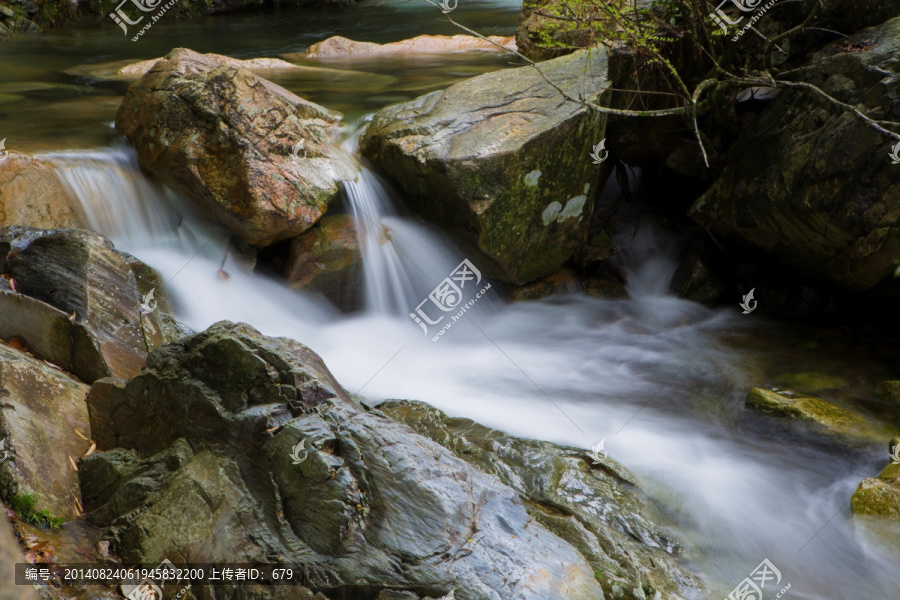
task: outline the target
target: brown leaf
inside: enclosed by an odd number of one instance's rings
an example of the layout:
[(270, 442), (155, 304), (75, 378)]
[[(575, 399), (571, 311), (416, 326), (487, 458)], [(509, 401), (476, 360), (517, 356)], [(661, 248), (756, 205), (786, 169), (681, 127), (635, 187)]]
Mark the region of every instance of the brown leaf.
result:
[(69, 455), (68, 457), (73, 468), (76, 472), (79, 470), (73, 458)]
[(29, 351), (28, 347), (26, 343), (22, 338), (18, 337), (13, 337), (9, 340), (8, 344), (15, 349), (24, 352), (28, 353)]
[(87, 457), (91, 455), (96, 449), (96, 443), (92, 441), (90, 447), (86, 453), (81, 457), (82, 460)]

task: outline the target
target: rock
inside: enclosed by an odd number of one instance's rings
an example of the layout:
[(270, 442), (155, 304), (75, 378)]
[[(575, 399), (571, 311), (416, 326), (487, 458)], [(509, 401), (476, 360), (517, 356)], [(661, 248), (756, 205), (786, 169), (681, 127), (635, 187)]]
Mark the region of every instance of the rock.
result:
[(628, 298), (629, 296), (627, 289), (621, 283), (607, 279), (595, 278), (589, 278), (581, 281), (582, 288), (585, 294), (599, 299), (608, 300), (616, 300)]
[(805, 393), (814, 393), (826, 390), (845, 388), (848, 384), (847, 380), (842, 377), (813, 372), (801, 372), (799, 373), (791, 373), (780, 375), (775, 378), (776, 383), (787, 388), (799, 391)]
[(682, 261), (672, 278), (672, 287), (680, 297), (697, 302), (710, 304), (718, 301), (724, 292), (725, 286), (724, 282), (708, 268), (698, 253), (690, 252)]
[[(32, 495), (35, 500), (35, 511), (47, 511), (53, 516), (67, 520), (78, 516), (76, 502), (80, 502), (78, 479), (72, 461), (81, 457), (89, 448), (90, 428), (86, 403), (88, 386), (33, 357), (0, 342), (0, 432), (6, 442), (0, 455), (9, 452), (10, 458), (0, 464), (0, 491), (6, 504), (13, 503), (17, 496)], [(79, 431), (83, 437), (76, 435), (75, 430)]]
[(82, 227), (81, 222), (69, 202), (68, 195), (52, 165), (26, 155), (10, 152), (7, 159), (0, 164), (0, 227), (15, 225), (43, 228), (74, 227)]
[[(385, 83), (396, 82), (395, 77), (364, 72), (329, 68), (313, 67), (294, 64), (278, 58), (258, 58), (242, 60), (211, 53), (200, 55), (219, 65), (225, 65), (245, 69), (261, 76), (287, 75), (302, 76), (306, 78), (358, 81)], [(131, 59), (79, 65), (65, 69), (63, 73), (77, 77), (89, 77), (108, 80), (131, 81), (139, 79), (147, 73), (160, 61), (167, 58), (155, 58), (147, 60), (137, 61)], [(178, 52), (184, 49), (176, 49), (172, 52)], [(297, 55), (286, 54), (285, 57)]]
[(885, 381), (876, 386), (875, 395), (877, 399), (883, 402), (888, 402), (900, 405), (900, 381)]
[[(27, 562), (23, 552), (18, 543), (10, 524), (3, 521), (0, 525), (0, 563), (8, 573), (14, 564)], [(38, 600), (39, 597), (32, 586), (14, 585), (7, 583), (0, 585), (0, 600)]]
[[(250, 244), (263, 246), (304, 233), (318, 220), (341, 189), (340, 181), (357, 177), (353, 160), (329, 142), (338, 133), (339, 116), (214, 55), (202, 55), (187, 49), (175, 49), (128, 89), (116, 118), (116, 126), (135, 145), (141, 165), (162, 180), (187, 194), (210, 214)], [(292, 154), (292, 147), (302, 142), (302, 159)]]
[(565, 5), (564, 0), (524, 0), (515, 37), (516, 44), (522, 54), (536, 62), (549, 59), (572, 53), (574, 49), (587, 47), (588, 36), (574, 29), (569, 23), (561, 22), (549, 15), (560, 14)]
[[(172, 311), (162, 283), (157, 273), (130, 255), (117, 251), (107, 239), (96, 233), (78, 230), (41, 230), (30, 228), (2, 228), (0, 232), (0, 267), (16, 281), (18, 291), (25, 299), (8, 292), (0, 292), (0, 304), (7, 313), (0, 320), (0, 337), (20, 336), (28, 340), (40, 357), (55, 363), (88, 382), (110, 375), (128, 377), (138, 373), (145, 363), (147, 351), (180, 334), (163, 314)], [(139, 308), (143, 297), (153, 291), (160, 309), (142, 318)]]
[(460, 600), (490, 597), (529, 600), (596, 600), (604, 595), (586, 560), (574, 548), (530, 517), (515, 491), (402, 424), (357, 405), (338, 384), (317, 355), (301, 344), (285, 338), (265, 338), (248, 326), (222, 322), (208, 330), (153, 351), (146, 370), (129, 381), (105, 379), (94, 384), (88, 401), (99, 454), (96, 468), (85, 468), (85, 496), (109, 507), (126, 488), (141, 486), (139, 474), (162, 473), (131, 524), (114, 513), (131, 507), (112, 508), (96, 522), (116, 522), (116, 548), (126, 560), (148, 563), (172, 556), (187, 562), (283, 562), (305, 565), (309, 588), (315, 592), (339, 589), (356, 598), (374, 594), (375, 590), (413, 591), (439, 598), (453, 589)]
[(875, 517), (896, 521), (900, 521), (900, 464), (891, 463), (884, 468), (878, 478), (867, 478), (863, 480), (851, 498), (851, 507), (855, 515)]
[(569, 267), (564, 267), (556, 272), (510, 290), (509, 300), (513, 302), (539, 300), (553, 295), (576, 292), (580, 288), (577, 274)]
[(831, 432), (859, 439), (872, 440), (883, 439), (883, 432), (879, 431), (878, 426), (866, 417), (816, 397), (802, 395), (786, 390), (752, 388), (746, 399), (745, 406), (773, 415), (802, 419), (814, 422)]
[(15, 17), (16, 15), (15, 11), (14, 11), (6, 5), (0, 4), (0, 15), (7, 17)]
[(442, 412), (423, 403), (410, 401), (388, 401), (377, 406), (378, 410), (412, 427), (419, 433), (450, 449), (461, 459), (498, 478), (518, 492), (534, 518), (573, 546), (589, 560), (603, 587), (604, 597), (625, 599), (678, 598), (699, 587), (699, 583), (678, 565), (679, 546), (642, 515), (644, 510), (633, 475), (612, 459), (605, 458), (600, 466), (595, 464), (586, 451), (539, 441), (520, 439), (462, 418), (450, 418)]
[[(491, 43), (474, 36), (464, 35), (445, 36), (441, 35), (421, 35), (410, 39), (384, 44), (356, 41), (340, 36), (334, 36), (312, 45), (303, 53), (293, 53), (282, 55), (289, 60), (296, 59), (364, 58), (379, 57), (393, 58), (399, 56), (421, 54), (450, 53), (471, 51), (490, 52), (503, 52), (503, 48), (515, 51), (516, 45), (513, 37), (490, 36)], [(499, 44), (502, 48), (498, 48), (495, 44)]]
[[(719, 238), (735, 238), (752, 243), (786, 265), (851, 290), (868, 290), (883, 281), (893, 281), (894, 261), (900, 254), (900, 184), (889, 154), (896, 141), (878, 133), (856, 117), (804, 91), (784, 88), (759, 115), (744, 115), (739, 137), (729, 151), (729, 162), (719, 179), (691, 206), (690, 215)], [(896, 58), (900, 45), (900, 17), (829, 45), (811, 59), (800, 77), (878, 120), (900, 121), (900, 105), (894, 100), (900, 92), (900, 78)], [(845, 50), (856, 43), (859, 51)]]
[[(590, 158), (591, 149), (604, 138), (605, 115), (564, 100), (531, 66), (484, 74), (409, 102), (388, 107), (377, 113), (361, 139), (361, 151), (396, 180), (411, 197), (414, 207), (484, 254), (484, 264), (492, 276), (517, 285), (528, 282), (558, 270), (582, 244), (589, 223), (597, 187), (607, 180), (611, 161), (596, 166)], [(604, 94), (606, 62), (604, 51), (581, 52), (541, 64), (543, 72), (569, 94), (595, 100)]]
[(324, 217), (315, 227), (291, 241), (289, 260), (283, 275), (291, 287), (320, 293), (341, 309), (347, 312), (361, 308), (362, 298), (359, 283), (362, 266), (359, 244), (353, 219), (349, 214)]

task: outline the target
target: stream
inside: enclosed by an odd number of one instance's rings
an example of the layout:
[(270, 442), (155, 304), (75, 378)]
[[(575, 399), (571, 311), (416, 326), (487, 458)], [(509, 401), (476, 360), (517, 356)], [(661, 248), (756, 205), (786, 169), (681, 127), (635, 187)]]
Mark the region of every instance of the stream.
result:
[[(657, 520), (683, 546), (689, 567), (704, 578), (703, 599), (720, 600), (766, 558), (781, 571), (782, 581), (769, 598), (790, 582), (785, 598), (828, 600), (889, 600), (898, 597), (898, 556), (850, 517), (849, 499), (862, 478), (875, 476), (886, 462), (886, 444), (847, 446), (789, 423), (747, 411), (743, 403), (749, 388), (774, 385), (785, 374), (813, 372), (842, 377), (846, 386), (819, 394), (836, 404), (858, 403), (894, 373), (893, 346), (873, 332), (773, 322), (730, 306), (713, 309), (675, 297), (668, 288), (684, 243), (643, 212), (639, 228), (627, 209), (619, 216), (618, 259), (628, 278), (629, 299), (604, 301), (577, 293), (507, 305), (493, 288), (436, 343), (408, 315), (465, 257), (440, 231), (407, 215), (399, 195), (363, 163), (358, 181), (348, 186), (345, 210), (354, 216), (364, 255), (364, 310), (347, 316), (320, 298), (290, 289), (280, 280), (246, 272), (232, 252), (225, 256), (229, 234), (194, 211), (187, 200), (144, 177), (133, 151), (110, 126), (127, 83), (62, 73), (76, 65), (161, 56), (177, 45), (244, 58), (296, 52), (333, 34), (369, 41), (393, 41), (426, 33), (457, 33), (432, 7), (412, 4), (371, 5), (332, 13), (288, 9), (231, 14), (190, 21), (161, 20), (136, 44), (125, 38), (114, 24), (19, 38), (0, 56), (0, 134), (9, 149), (34, 152), (53, 163), (87, 224), (162, 273), (180, 320), (197, 331), (223, 319), (248, 322), (265, 334), (295, 338), (320, 354), (344, 388), (374, 404), (383, 399), (415, 399), (510, 433), (590, 449), (602, 440), (610, 456), (637, 474)], [(391, 102), (406, 100), (467, 77), (515, 64), (509, 57), (467, 55), (345, 64), (348, 68), (397, 77), (395, 85), (371, 90), (347, 89), (341, 84), (273, 79), (298, 95), (346, 114), (346, 149), (352, 153), (364, 116)], [(453, 17), (490, 35), (513, 33), (520, 4), (504, 1), (463, 3)], [(600, 201), (611, 202), (618, 192), (610, 181)], [(224, 256), (228, 279), (217, 276)], [(651, 199), (655, 192), (649, 185), (641, 195)]]

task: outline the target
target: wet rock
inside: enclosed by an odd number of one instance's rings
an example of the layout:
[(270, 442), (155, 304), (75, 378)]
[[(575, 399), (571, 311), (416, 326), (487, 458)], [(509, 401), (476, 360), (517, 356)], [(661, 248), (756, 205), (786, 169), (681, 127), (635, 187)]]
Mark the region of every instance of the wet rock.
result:
[[(269, 562), (302, 563), (308, 573), (307, 587), (332, 597), (339, 593), (367, 597), (386, 589), (440, 597), (453, 590), (460, 600), (490, 597), (530, 600), (596, 600), (604, 595), (586, 560), (574, 548), (531, 518), (515, 491), (402, 424), (354, 403), (311, 350), (287, 338), (265, 338), (248, 326), (222, 322), (206, 331), (153, 351), (146, 370), (129, 381), (106, 379), (94, 384), (88, 403), (99, 450), (119, 456), (94, 458), (89, 496), (110, 507), (119, 491), (132, 485), (146, 460), (173, 467), (157, 477), (159, 483), (131, 524), (116, 531), (117, 550), (131, 561), (152, 562), (171, 556), (189, 562)], [(122, 523), (114, 513), (131, 507), (129, 503), (104, 515), (102, 521)], [(102, 493), (106, 482), (115, 482), (112, 495)], [(181, 457), (178, 461), (162, 459), (168, 451)], [(177, 444), (192, 451), (175, 452)]]
[[(26, 562), (25, 557), (17, 541), (12, 528), (8, 522), (0, 522), (0, 563), (9, 574), (13, 564)], [(12, 585), (7, 579), (0, 586), (0, 600), (38, 600), (39, 596), (31, 586)]]
[[(729, 151), (729, 162), (719, 179), (692, 205), (689, 215), (720, 238), (735, 238), (749, 242), (791, 267), (851, 290), (868, 290), (883, 281), (893, 281), (894, 259), (900, 256), (900, 196), (897, 184), (897, 168), (888, 156), (896, 141), (877, 132), (857, 118), (806, 91), (784, 88), (759, 115), (745, 114), (738, 139)], [(885, 23), (829, 45), (810, 59), (799, 79), (818, 86), (842, 102), (853, 105), (873, 119), (900, 121), (900, 105), (895, 100), (900, 88), (896, 57), (900, 47), (900, 18)], [(856, 44), (859, 50), (846, 50)]]
[(851, 507), (855, 515), (881, 518), (900, 522), (900, 464), (892, 463), (886, 466), (877, 478), (867, 478), (863, 480), (851, 498)]
[(679, 546), (644, 516), (644, 508), (633, 475), (613, 460), (605, 456), (598, 465), (584, 450), (514, 437), (461, 418), (450, 418), (442, 412), (423, 403), (410, 401), (389, 401), (378, 405), (378, 410), (404, 423), (455, 453), (458, 457), (501, 480), (519, 493), (532, 517), (572, 545), (588, 560), (602, 585), (605, 597), (622, 599), (675, 598), (698, 588), (698, 582), (678, 565), (677, 556), (680, 552)]
[(86, 403), (88, 386), (33, 357), (0, 342), (0, 437), (6, 441), (0, 455), (8, 453), (10, 458), (0, 463), (0, 492), (6, 504), (12, 503), (18, 495), (32, 495), (36, 500), (34, 511), (48, 511), (52, 516), (67, 520), (78, 516), (76, 505), (80, 498), (77, 474), (73, 465), (89, 448), (90, 428)]
[[(156, 272), (131, 256), (116, 250), (107, 239), (96, 233), (78, 230), (41, 230), (30, 228), (2, 228), (0, 232), (0, 266), (15, 280), (19, 296), (10, 292), (0, 292), (0, 305), (6, 313), (0, 319), (0, 337), (22, 336), (40, 357), (55, 363), (88, 382), (110, 375), (126, 377), (136, 374), (144, 365), (148, 350), (182, 334), (165, 314), (172, 311), (162, 283)], [(152, 290), (159, 310), (142, 317), (140, 307), (142, 301)]]
[(811, 421), (823, 427), (826, 431), (861, 439), (872, 440), (883, 439), (883, 434), (878, 425), (862, 414), (843, 408), (820, 398), (799, 394), (786, 390), (754, 388), (749, 392), (745, 403), (746, 407), (777, 416), (783, 416)]
[(504, 48), (515, 50), (516, 45), (513, 37), (490, 36), (491, 43), (474, 36), (464, 35), (445, 36), (441, 35), (421, 35), (410, 39), (384, 44), (356, 41), (340, 36), (334, 36), (312, 45), (305, 52), (282, 55), (289, 59), (309, 59), (393, 57), (407, 55), (464, 52), (469, 51), (492, 52), (504, 52)]
[[(484, 254), (482, 262), (492, 276), (514, 284), (522, 284), (557, 271), (577, 250), (585, 238), (598, 184), (606, 181), (611, 161), (595, 165), (590, 157), (593, 147), (604, 138), (605, 116), (573, 102), (567, 102), (531, 66), (478, 76), (406, 103), (392, 105), (377, 113), (361, 140), (361, 152), (392, 176), (411, 197), (414, 207)], [(543, 64), (542, 71), (571, 96), (597, 100), (606, 91), (606, 53), (599, 51), (575, 53)]]
[(876, 398), (884, 402), (894, 403), (900, 405), (900, 381), (884, 381), (877, 386), (875, 392)]
[(599, 299), (610, 300), (615, 300), (628, 298), (629, 294), (625, 286), (619, 282), (607, 279), (595, 278), (590, 278), (581, 280), (581, 285), (585, 294)]
[(345, 312), (361, 308), (362, 298), (359, 283), (362, 267), (360, 250), (355, 227), (351, 215), (336, 215), (323, 218), (314, 228), (291, 241), (290, 254), (284, 275), (291, 287), (320, 293)]
[(521, 286), (518, 286), (510, 291), (509, 300), (513, 302), (539, 300), (554, 295), (576, 292), (580, 287), (578, 277), (574, 270), (568, 267), (564, 267), (556, 272)]
[(116, 117), (116, 125), (135, 146), (141, 164), (157, 177), (187, 194), (206, 211), (252, 245), (265, 246), (303, 233), (324, 215), (326, 209), (341, 189), (340, 181), (357, 177), (353, 160), (330, 142), (338, 133), (339, 115), (298, 97), (217, 55), (202, 55), (184, 48), (174, 50), (129, 88)]
[(709, 269), (697, 252), (690, 252), (682, 261), (672, 278), (672, 287), (680, 297), (703, 303), (714, 303), (718, 301), (724, 292), (725, 286), (724, 282)]
[[(258, 58), (242, 60), (222, 55), (210, 53), (201, 55), (219, 65), (226, 65), (248, 70), (260, 76), (302, 76), (308, 78), (353, 81), (369, 84), (375, 82), (386, 84), (397, 80), (393, 76), (375, 74), (366, 72), (298, 65), (278, 58)], [(80, 65), (68, 68), (62, 72), (77, 77), (90, 77), (109, 80), (128, 81), (139, 79), (147, 73), (160, 61), (167, 58), (156, 58), (148, 60), (136, 61), (130, 59)], [(286, 58), (296, 55), (284, 54)]]
[(80, 219), (69, 203), (68, 196), (52, 165), (29, 156), (10, 152), (7, 159), (0, 164), (0, 227), (13, 225), (46, 228), (71, 227), (81, 227)]

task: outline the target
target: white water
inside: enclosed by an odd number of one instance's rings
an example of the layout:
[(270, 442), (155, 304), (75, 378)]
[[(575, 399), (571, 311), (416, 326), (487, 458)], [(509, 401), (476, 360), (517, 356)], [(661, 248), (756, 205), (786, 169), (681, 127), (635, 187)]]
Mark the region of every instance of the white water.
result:
[(406, 316), (463, 257), (421, 225), (394, 215), (389, 199), (370, 173), (349, 189), (366, 249), (366, 312), (345, 317), (315, 297), (287, 289), (280, 282), (246, 274), (228, 259), (225, 268), (232, 276), (228, 282), (216, 277), (228, 235), (187, 210), (187, 203), (149, 183), (138, 172), (130, 150), (52, 155), (90, 224), (162, 273), (184, 322), (198, 331), (221, 319), (249, 322), (266, 334), (293, 337), (316, 350), (347, 389), (375, 401), (388, 398), (417, 398), (447, 411), (520, 435), (590, 448), (603, 438), (611, 456), (637, 473), (646, 491), (663, 507), (694, 568), (706, 575), (708, 588), (702, 598), (721, 599), (765, 558), (769, 558), (792, 586), (785, 598), (884, 600), (897, 599), (897, 559), (867, 540), (848, 518), (848, 498), (859, 481), (885, 460), (862, 459), (809, 441), (787, 429), (755, 425), (741, 406), (747, 390), (758, 382), (757, 355), (719, 342), (724, 333), (757, 331), (759, 335), (777, 335), (777, 328), (735, 309), (714, 311), (667, 294), (677, 246), (648, 223), (641, 227), (621, 258), (632, 296), (629, 300), (601, 301), (577, 295), (503, 307), (493, 291), (493, 305), (470, 313), (435, 344)]

